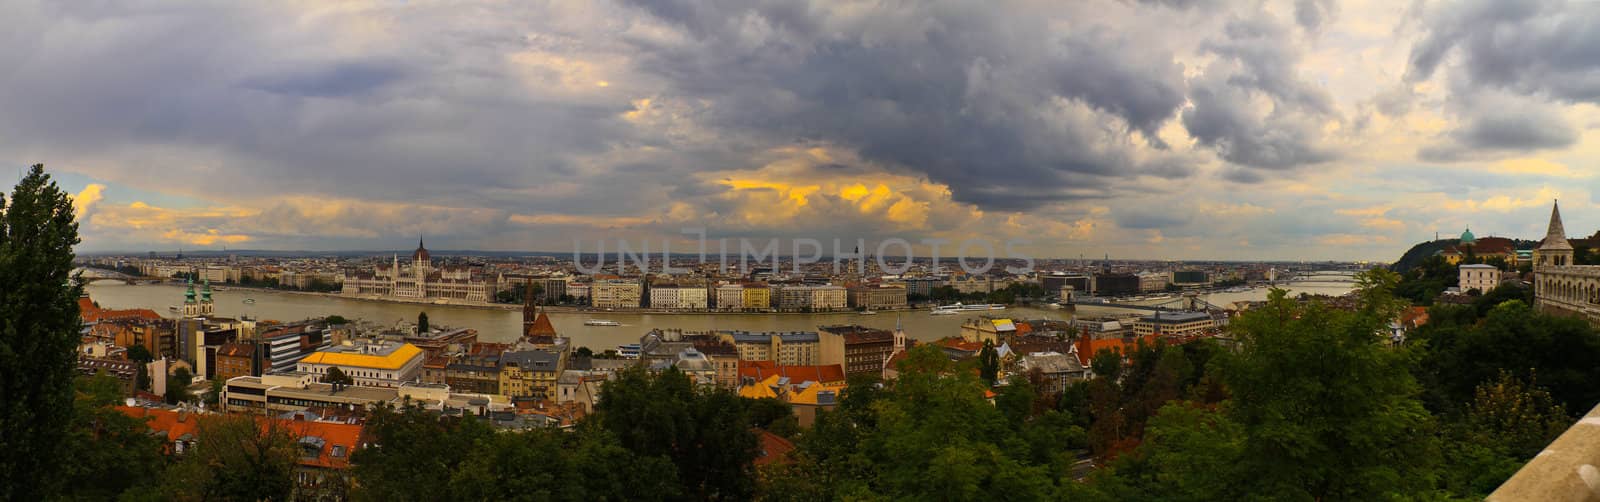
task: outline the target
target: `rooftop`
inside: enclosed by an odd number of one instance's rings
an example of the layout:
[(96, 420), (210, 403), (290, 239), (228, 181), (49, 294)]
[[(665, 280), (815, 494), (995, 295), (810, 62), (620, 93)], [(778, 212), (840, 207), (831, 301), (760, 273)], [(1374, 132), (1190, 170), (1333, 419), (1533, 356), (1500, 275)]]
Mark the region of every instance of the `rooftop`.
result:
[(393, 370), (400, 369), (413, 359), (420, 357), (422, 350), (408, 343), (397, 344), (391, 343), (367, 344), (356, 346), (342, 346), (312, 353), (300, 361), (302, 363)]

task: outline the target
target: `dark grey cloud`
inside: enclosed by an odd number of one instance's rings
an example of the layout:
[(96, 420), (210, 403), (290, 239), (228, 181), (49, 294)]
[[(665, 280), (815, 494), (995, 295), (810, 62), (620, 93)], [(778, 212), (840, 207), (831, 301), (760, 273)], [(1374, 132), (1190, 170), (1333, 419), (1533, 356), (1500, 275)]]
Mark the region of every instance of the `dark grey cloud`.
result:
[(1512, 153), (1554, 149), (1563, 149), (1576, 143), (1580, 133), (1563, 118), (1553, 112), (1536, 108), (1530, 109), (1502, 109), (1484, 110), (1480, 115), (1469, 118), (1466, 125), (1449, 133), (1446, 141), (1423, 147), (1417, 155), (1423, 160), (1441, 162), (1451, 162)]
[(1600, 52), (1594, 49), (1600, 46), (1600, 3), (1552, 0), (1517, 1), (1472, 0), (1434, 5), (1421, 22), (1425, 35), (1413, 45), (1406, 80), (1416, 82), (1429, 79), (1450, 54), (1456, 53), (1461, 77), (1470, 86), (1499, 89), (1525, 95), (1535, 95), (1566, 102), (1600, 102)]
[(1319, 31), (1324, 24), (1333, 22), (1337, 16), (1338, 10), (1337, 0), (1295, 0), (1294, 13), (1296, 21), (1301, 27), (1313, 33)]
[(1171, 206), (1152, 206), (1143, 205), (1139, 206), (1119, 208), (1112, 211), (1113, 218), (1119, 227), (1138, 230), (1171, 228), (1186, 225), (1192, 220), (1192, 213), (1186, 208), (1179, 208)]
[[(1218, 58), (1204, 68), (1204, 73), (1190, 81), (1190, 107), (1184, 110), (1181, 120), (1189, 133), (1201, 144), (1215, 149), (1223, 159), (1240, 166), (1271, 171), (1284, 171), (1335, 160), (1338, 154), (1322, 144), (1322, 122), (1340, 119), (1326, 91), (1298, 77), (1297, 66), (1301, 56), (1289, 28), (1264, 15), (1250, 19), (1237, 19), (1228, 23), (1222, 37), (1208, 41), (1203, 47)], [(1260, 180), (1264, 177), (1234, 170), (1228, 179), (1244, 182)], [(1253, 101), (1261, 96), (1271, 101), (1272, 109), (1263, 115)]]
[[(228, 230), (263, 227), (269, 218), (302, 222), (260, 234), (287, 241), (310, 231), (315, 218), (301, 204), (272, 205), (270, 199), (306, 197), (357, 203), (330, 217), (343, 233), (366, 219), (373, 231), (406, 233), (409, 226), (460, 237), (514, 232), (531, 215), (638, 216), (683, 202), (725, 216), (741, 210), (705, 172), (753, 170), (796, 148), (824, 144), (850, 156), (811, 167), (824, 175), (869, 175), (885, 168), (948, 186), (954, 199), (988, 210), (1061, 210), (1068, 202), (1177, 192), (1185, 179), (1221, 158), (1223, 178), (1252, 184), (1337, 158), (1323, 139), (1323, 125), (1342, 118), (1328, 93), (1301, 78), (1301, 47), (1338, 14), (1332, 1), (1292, 2), (1293, 16), (1226, 20), (1260, 6), (1222, 0), (1102, 0), (996, 5), (955, 1), (845, 5), (769, 0), (514, 3), (472, 8), (429, 4), (380, 7), (302, 5), (37, 3), (0, 6), (13, 28), (1, 33), (0, 157), (45, 161), (104, 181), (225, 203), (236, 197), (264, 216)], [(1204, 68), (1185, 68), (1176, 60), (1207, 60)], [(1163, 129), (1179, 140), (1168, 146), (1159, 136)]]
[[(765, 132), (771, 137), (817, 140), (854, 147), (870, 160), (912, 170), (951, 186), (955, 199), (997, 209), (1026, 209), (1047, 202), (1102, 195), (1114, 180), (1139, 176), (1182, 177), (1193, 171), (1155, 162), (1137, 153), (1142, 144), (1164, 148), (1155, 134), (1185, 103), (1182, 69), (1169, 51), (1104, 26), (1082, 23), (1064, 29), (1037, 13), (958, 2), (879, 5), (871, 12), (852, 19), (826, 9), (798, 9), (793, 2), (639, 2), (640, 10), (683, 29), (693, 41), (686, 45), (666, 45), (638, 39), (644, 69), (668, 81), (676, 93), (717, 102), (711, 124), (722, 129)], [(1138, 131), (1143, 141), (1128, 136)]]

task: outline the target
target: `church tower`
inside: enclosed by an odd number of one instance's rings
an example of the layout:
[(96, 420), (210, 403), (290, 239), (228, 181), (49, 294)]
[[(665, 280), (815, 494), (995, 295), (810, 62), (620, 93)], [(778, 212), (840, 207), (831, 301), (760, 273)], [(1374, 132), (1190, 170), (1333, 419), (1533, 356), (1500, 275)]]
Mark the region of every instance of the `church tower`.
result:
[(1556, 267), (1572, 265), (1574, 249), (1565, 237), (1564, 226), (1559, 211), (1558, 201), (1553, 204), (1552, 211), (1546, 235), (1535, 251), (1535, 267)]
[(212, 297), (212, 289), (209, 283), (209, 279), (205, 279), (203, 285), (201, 295), (201, 299), (198, 306), (199, 313), (203, 316), (209, 316), (214, 315), (214, 303)]
[(201, 316), (200, 310), (200, 306), (196, 298), (197, 293), (195, 288), (193, 279), (189, 277), (186, 281), (187, 288), (185, 294), (185, 299), (181, 311), (183, 318), (189, 318)]
[(904, 352), (906, 349), (907, 336), (903, 329), (900, 317), (897, 316), (895, 330), (893, 334), (893, 349), (892, 354)]

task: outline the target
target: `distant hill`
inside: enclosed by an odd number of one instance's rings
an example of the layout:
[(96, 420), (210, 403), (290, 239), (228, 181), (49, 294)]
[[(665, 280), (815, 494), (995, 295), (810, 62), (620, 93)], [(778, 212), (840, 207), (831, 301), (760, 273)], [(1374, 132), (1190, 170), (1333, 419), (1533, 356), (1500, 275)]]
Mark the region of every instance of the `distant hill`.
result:
[[(1419, 243), (1415, 245), (1402, 255), (1400, 259), (1389, 266), (1390, 270), (1403, 274), (1420, 264), (1424, 259), (1459, 243), (1459, 239), (1445, 239)], [(1532, 249), (1538, 245), (1538, 241), (1519, 239), (1512, 239), (1515, 248), (1521, 250)]]
[(1390, 270), (1402, 274), (1419, 265), (1423, 260), (1459, 243), (1459, 239), (1444, 239), (1419, 243), (1415, 245), (1403, 254), (1399, 260), (1390, 265)]

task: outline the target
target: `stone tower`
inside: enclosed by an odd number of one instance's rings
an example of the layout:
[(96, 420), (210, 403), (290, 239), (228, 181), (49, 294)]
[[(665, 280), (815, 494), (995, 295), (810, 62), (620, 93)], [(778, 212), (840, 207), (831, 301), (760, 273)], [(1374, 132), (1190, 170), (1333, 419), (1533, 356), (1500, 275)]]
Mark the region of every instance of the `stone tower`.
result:
[(1535, 267), (1558, 267), (1572, 265), (1574, 249), (1565, 237), (1564, 226), (1559, 211), (1558, 201), (1553, 203), (1551, 215), (1546, 235), (1535, 251)]

